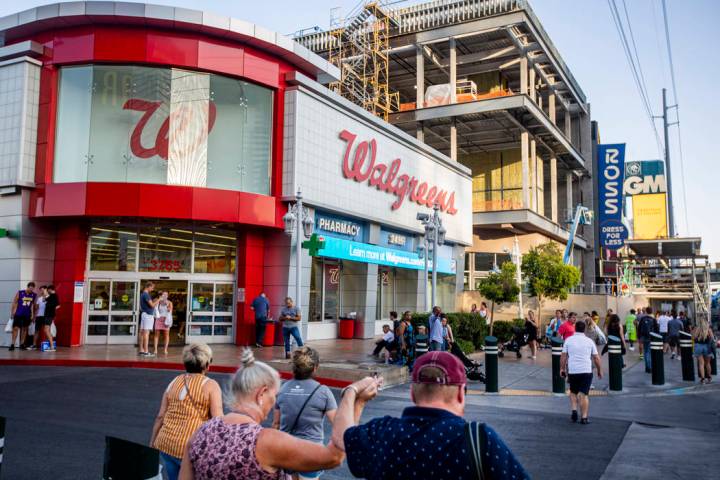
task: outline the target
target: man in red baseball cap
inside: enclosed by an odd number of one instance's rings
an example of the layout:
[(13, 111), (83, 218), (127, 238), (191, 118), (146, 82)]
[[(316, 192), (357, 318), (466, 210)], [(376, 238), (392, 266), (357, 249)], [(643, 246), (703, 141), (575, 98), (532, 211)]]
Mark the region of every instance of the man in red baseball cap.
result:
[[(421, 356), (415, 363), (412, 377), (411, 398), (415, 406), (407, 407), (400, 418), (386, 416), (355, 426), (357, 418), (347, 430), (337, 429), (333, 431), (333, 444), (346, 452), (348, 467), (355, 477), (373, 480), (431, 479), (435, 480), (528, 479), (529, 475), (497, 433), (484, 423), (466, 422), (462, 417), (465, 411), (466, 386), (467, 380), (465, 370), (460, 360), (448, 352), (432, 351)], [(349, 402), (358, 394), (350, 387), (342, 392)]]

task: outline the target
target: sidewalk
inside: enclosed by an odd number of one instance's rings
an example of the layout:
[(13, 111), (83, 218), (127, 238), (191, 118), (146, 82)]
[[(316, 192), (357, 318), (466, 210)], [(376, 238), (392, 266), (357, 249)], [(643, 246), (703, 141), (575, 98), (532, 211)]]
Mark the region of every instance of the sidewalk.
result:
[[(22, 351), (18, 349), (11, 352), (6, 348), (0, 348), (0, 365), (37, 365), (171, 369), (182, 369), (182, 346), (170, 346), (168, 356), (162, 354), (151, 358), (138, 356), (136, 347), (132, 345), (86, 345), (81, 347), (61, 348), (56, 352)], [(403, 383), (407, 378), (405, 370), (395, 367), (387, 367), (367, 356), (374, 347), (374, 339), (360, 340), (345, 340), (334, 339), (310, 341), (306, 344), (317, 349), (320, 355), (321, 365), (317, 375), (324, 383), (330, 386), (344, 387), (353, 381), (376, 372), (386, 378), (390, 384)], [(213, 351), (213, 364), (210, 371), (222, 373), (233, 373), (240, 363), (242, 348), (231, 344), (210, 345)], [(256, 358), (270, 364), (287, 378), (291, 372), (290, 361), (284, 358), (284, 348), (280, 346), (253, 349)]]
[[(535, 360), (529, 358), (529, 349), (523, 348), (521, 359), (517, 359), (514, 352), (507, 352), (504, 358), (499, 359), (498, 371), (500, 395), (552, 395), (552, 358), (550, 349), (539, 350)], [(652, 379), (650, 374), (645, 373), (643, 360), (637, 350), (629, 352), (624, 356), (626, 367), (623, 371), (623, 392), (608, 392), (608, 354), (602, 355), (603, 373), (603, 378), (599, 379), (596, 374), (593, 381), (594, 389), (590, 395), (610, 395), (646, 394), (656, 392), (664, 392), (691, 387), (699, 386), (698, 382), (682, 382), (681, 362), (679, 358), (675, 360), (670, 360), (670, 354), (664, 355), (665, 384), (661, 386), (652, 385)], [(480, 384), (476, 386), (471, 386), (470, 391), (475, 394), (484, 393), (484, 386)], [(476, 354), (472, 357), (484, 363), (484, 354)]]

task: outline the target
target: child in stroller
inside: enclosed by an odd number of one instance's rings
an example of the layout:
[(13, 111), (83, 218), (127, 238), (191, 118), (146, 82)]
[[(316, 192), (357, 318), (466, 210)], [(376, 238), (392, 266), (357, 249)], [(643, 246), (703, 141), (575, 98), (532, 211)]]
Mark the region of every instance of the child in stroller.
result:
[(457, 343), (453, 342), (450, 348), (451, 353), (459, 359), (464, 364), (467, 379), (473, 381), (477, 381), (485, 383), (485, 374), (479, 369), (482, 367), (482, 363), (473, 360), (467, 357)]
[(501, 344), (498, 350), (498, 357), (504, 357), (504, 351), (507, 350), (512, 352), (516, 352), (517, 358), (522, 358), (522, 353), (521, 355), (520, 349), (527, 344), (528, 335), (524, 328), (517, 327), (513, 327), (513, 336), (510, 341)]

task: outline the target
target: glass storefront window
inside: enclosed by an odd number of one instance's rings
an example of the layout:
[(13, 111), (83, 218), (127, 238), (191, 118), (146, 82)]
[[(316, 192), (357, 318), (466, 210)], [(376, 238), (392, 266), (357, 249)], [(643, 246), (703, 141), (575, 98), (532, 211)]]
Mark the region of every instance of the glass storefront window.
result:
[(109, 311), (110, 302), (110, 281), (94, 281), (90, 283), (88, 299), (88, 311)]
[(235, 271), (236, 252), (237, 244), (235, 232), (216, 229), (210, 231), (195, 231), (194, 239), (195, 243), (194, 268), (194, 273), (231, 273)]
[(92, 227), (90, 233), (90, 270), (117, 271), (135, 271), (136, 267), (137, 239), (137, 232), (127, 229), (123, 229), (99, 227)]
[[(192, 288), (192, 312), (209, 312), (213, 310), (213, 283), (193, 283)], [(196, 316), (194, 321), (199, 321)]]
[(60, 73), (54, 175), (54, 182), (128, 182), (195, 186), (269, 194), (272, 135), (272, 114), (273, 92), (269, 89), (220, 75), (177, 69), (151, 67), (107, 65), (63, 66)]
[[(214, 312), (233, 312), (233, 284), (216, 284), (215, 289)], [(216, 317), (216, 320), (223, 317)]]
[(139, 271), (167, 273), (191, 272), (191, 265), (193, 237), (192, 232), (181, 230), (158, 227), (156, 228), (140, 228), (139, 233)]
[(136, 284), (135, 282), (130, 282), (116, 281), (113, 286), (112, 297), (112, 309), (115, 311), (134, 311)]
[(317, 258), (313, 258), (311, 268), (311, 278), (309, 298), (309, 322), (318, 322), (322, 321), (322, 286), (323, 264), (322, 259)]

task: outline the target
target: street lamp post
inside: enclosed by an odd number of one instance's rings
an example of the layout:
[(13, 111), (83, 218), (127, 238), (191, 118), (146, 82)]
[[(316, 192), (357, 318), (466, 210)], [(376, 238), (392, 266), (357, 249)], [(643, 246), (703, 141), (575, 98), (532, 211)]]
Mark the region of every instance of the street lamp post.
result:
[(301, 239), (304, 234), (304, 238), (311, 238), (313, 231), (314, 223), (307, 208), (303, 206), (301, 192), (299, 188), (296, 195), (296, 204), (288, 203), (288, 212), (283, 216), (284, 228), (285, 233), (292, 238), (294, 232), (296, 236), (296, 282), (295, 305), (301, 311), (301, 293), (302, 243)]
[(422, 260), (424, 258), (424, 278), (422, 287), (423, 297), (423, 307), (424, 311), (429, 311), (428, 303), (427, 298), (427, 282), (429, 267), (429, 256), (430, 254), (428, 241), (426, 235), (422, 239), (422, 244), (418, 248), (418, 254)]
[[(433, 206), (433, 212), (432, 216), (422, 213), (418, 213), (416, 217), (423, 224), (425, 231), (425, 238), (426, 250), (430, 251), (430, 241), (432, 244), (432, 271), (431, 294), (431, 308), (436, 305), (437, 268), (438, 256), (438, 248), (445, 243), (445, 238), (446, 230), (443, 226), (439, 213), (440, 208), (437, 202)], [(427, 283), (427, 259), (426, 262), (425, 277), (424, 282)]]

